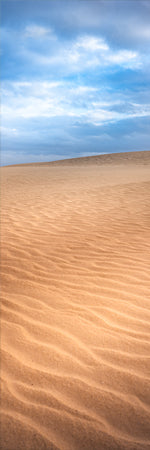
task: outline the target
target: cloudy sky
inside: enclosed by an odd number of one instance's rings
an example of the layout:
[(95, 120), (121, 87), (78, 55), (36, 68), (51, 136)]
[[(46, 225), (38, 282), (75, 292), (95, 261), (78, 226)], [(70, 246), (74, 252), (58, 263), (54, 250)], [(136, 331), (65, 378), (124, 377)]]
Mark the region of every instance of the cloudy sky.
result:
[(2, 12), (1, 29), (2, 74), (1, 79), (2, 97), (1, 144), (2, 142), (1, 164), (11, 164), (36, 161), (45, 161), (96, 154), (122, 151), (139, 150), (150, 150), (150, 10), (150, 0), (9, 0), (2, 0), (1, 5)]

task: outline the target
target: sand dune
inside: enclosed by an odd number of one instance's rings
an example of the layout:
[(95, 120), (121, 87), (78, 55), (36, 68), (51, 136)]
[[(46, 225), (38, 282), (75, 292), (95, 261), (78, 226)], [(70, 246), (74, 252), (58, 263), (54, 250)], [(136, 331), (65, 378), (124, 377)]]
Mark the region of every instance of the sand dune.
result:
[(1, 225), (2, 286), (1, 331), (1, 379), (2, 403), (1, 426), (1, 448), (5, 450), (35, 449), (84, 450), (148, 450), (150, 446), (150, 280), (149, 262), (150, 254), (150, 152), (136, 152), (78, 159), (54, 163), (1, 167), (1, 202), (2, 206)]

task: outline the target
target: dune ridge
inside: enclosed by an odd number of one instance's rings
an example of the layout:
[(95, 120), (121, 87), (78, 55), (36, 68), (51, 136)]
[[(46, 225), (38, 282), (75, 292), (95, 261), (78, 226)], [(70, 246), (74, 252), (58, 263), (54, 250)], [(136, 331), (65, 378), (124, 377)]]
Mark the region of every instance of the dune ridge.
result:
[(148, 450), (150, 446), (150, 275), (149, 267), (150, 253), (150, 235), (149, 231), (150, 215), (150, 151), (96, 156), (65, 161), (2, 167), (1, 172), (1, 276), (2, 280), (1, 333), (1, 448), (5, 450), (35, 449), (68, 450)]

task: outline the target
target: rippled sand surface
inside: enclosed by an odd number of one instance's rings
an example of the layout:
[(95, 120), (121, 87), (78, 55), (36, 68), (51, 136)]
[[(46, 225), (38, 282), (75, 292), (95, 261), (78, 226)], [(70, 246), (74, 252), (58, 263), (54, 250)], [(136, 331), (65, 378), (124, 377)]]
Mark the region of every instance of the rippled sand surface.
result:
[(85, 158), (47, 164), (34, 164), (1, 168), (1, 202), (2, 210), (1, 221), (2, 291), (1, 326), (1, 382), (2, 400), (1, 429), (1, 448), (5, 450), (40, 450), (44, 449), (75, 450), (149, 450), (150, 443), (150, 276), (150, 152), (140, 152)]

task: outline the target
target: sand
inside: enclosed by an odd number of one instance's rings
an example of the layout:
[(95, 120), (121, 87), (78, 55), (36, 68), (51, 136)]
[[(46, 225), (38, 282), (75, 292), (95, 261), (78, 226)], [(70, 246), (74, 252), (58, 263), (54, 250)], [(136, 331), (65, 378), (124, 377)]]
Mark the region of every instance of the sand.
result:
[(54, 163), (1, 167), (1, 204), (2, 208), (1, 223), (2, 290), (1, 325), (1, 392), (2, 396), (1, 433), (1, 448), (7, 450), (45, 449), (76, 450), (148, 450), (150, 446), (150, 360), (150, 266), (150, 152), (136, 152), (78, 159)]

